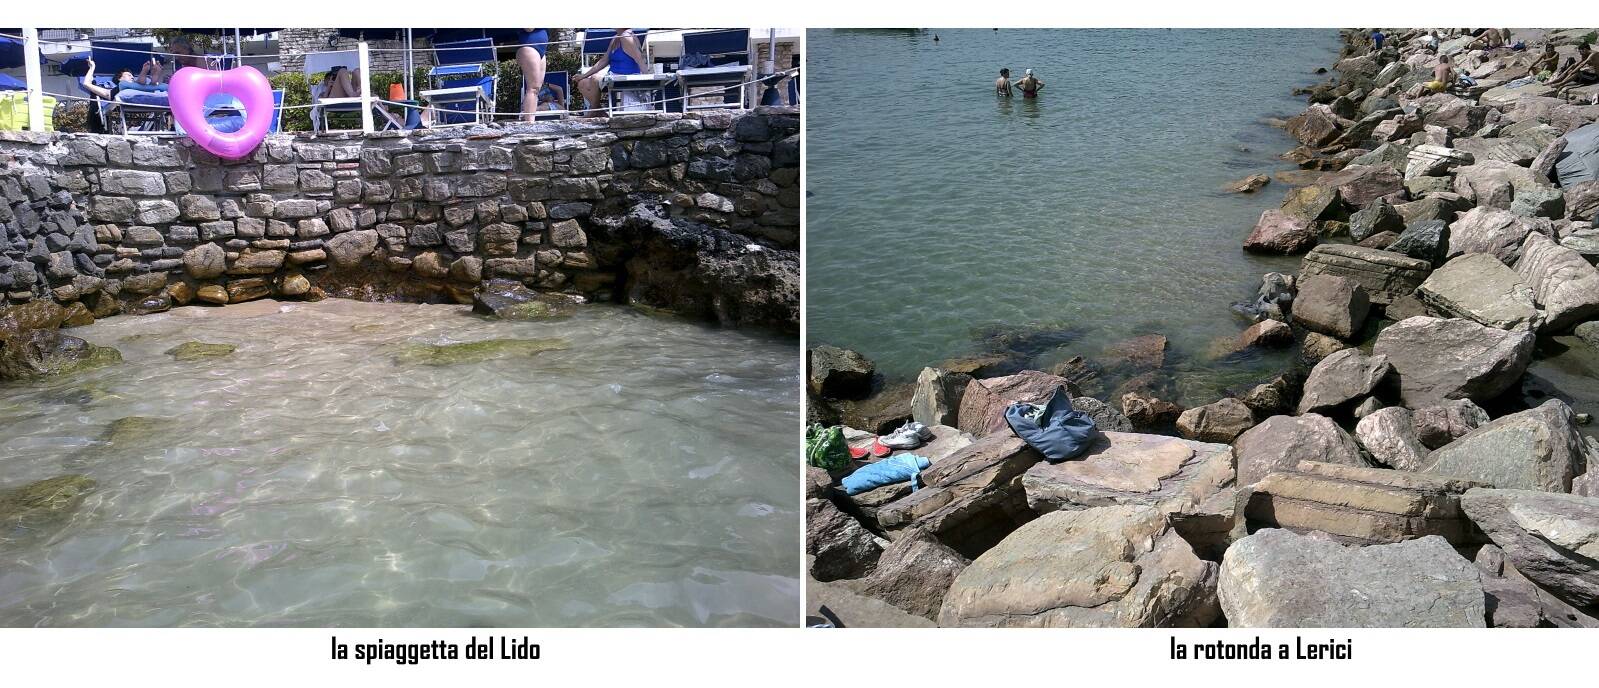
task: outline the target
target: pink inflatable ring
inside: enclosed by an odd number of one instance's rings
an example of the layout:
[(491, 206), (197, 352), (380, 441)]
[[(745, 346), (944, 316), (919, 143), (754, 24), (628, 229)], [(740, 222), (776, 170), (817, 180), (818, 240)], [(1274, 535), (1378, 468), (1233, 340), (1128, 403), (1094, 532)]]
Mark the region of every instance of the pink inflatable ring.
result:
[[(251, 155), (270, 130), (274, 107), (271, 85), (265, 76), (254, 67), (243, 66), (224, 71), (215, 71), (185, 66), (172, 75), (168, 89), (169, 103), (176, 121), (200, 147), (224, 159), (238, 159)], [(228, 133), (220, 132), (205, 119), (206, 99), (215, 94), (226, 94), (239, 100), (245, 112), (245, 121), (238, 131)]]

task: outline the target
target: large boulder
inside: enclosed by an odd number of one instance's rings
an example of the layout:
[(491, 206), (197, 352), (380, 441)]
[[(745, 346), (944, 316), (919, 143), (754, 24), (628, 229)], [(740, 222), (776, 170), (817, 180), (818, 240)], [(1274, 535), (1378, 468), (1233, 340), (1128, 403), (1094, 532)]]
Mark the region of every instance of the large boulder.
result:
[(1021, 527), (964, 569), (947, 592), (938, 620), (941, 626), (1120, 627), (1206, 627), (1218, 616), (1214, 592), (1216, 564), (1196, 557), (1191, 546), (1170, 526), (1161, 510), (1146, 506), (1111, 506), (1075, 511), (1053, 511)]
[(1176, 428), (1183, 437), (1201, 442), (1229, 443), (1254, 425), (1253, 411), (1245, 404), (1236, 398), (1224, 398), (1215, 402), (1185, 410), (1176, 421)]
[(1599, 313), (1599, 272), (1577, 251), (1564, 247), (1540, 233), (1531, 233), (1526, 238), (1515, 270), (1527, 282), (1536, 301), (1544, 310), (1545, 317), (1542, 329), (1544, 333), (1562, 333)]
[(1496, 419), (1474, 430), (1457, 440), (1432, 452), (1422, 467), (1422, 472), (1479, 480), (1499, 488), (1569, 492), (1573, 479), (1587, 471), (1589, 450), (1578, 431), (1572, 411), (1562, 400), (1551, 399), (1540, 406)]
[(1517, 192), (1523, 189), (1531, 189), (1548, 185), (1537, 180), (1531, 170), (1516, 164), (1497, 160), (1481, 160), (1476, 163), (1455, 169), (1454, 191), (1481, 208), (1496, 208), (1508, 211)]
[(907, 612), (935, 621), (946, 593), (955, 578), (970, 564), (969, 560), (924, 531), (914, 530), (902, 535), (883, 551), (872, 574), (858, 581), (855, 587), (861, 593), (879, 599)]
[(950, 372), (939, 368), (925, 367), (918, 376), (912, 399), (912, 419), (929, 426), (936, 425), (958, 426), (959, 408), (967, 386), (972, 382), (972, 377), (966, 374)]
[(1449, 222), (1445, 222), (1440, 219), (1426, 219), (1419, 222), (1410, 222), (1386, 250), (1423, 260), (1437, 266), (1449, 255)]
[(971, 381), (966, 387), (962, 396), (957, 416), (958, 426), (961, 430), (980, 436), (1008, 427), (1003, 415), (1006, 407), (1015, 402), (1041, 404), (1047, 401), (1059, 387), (1065, 386), (1073, 397), (1078, 397), (1078, 389), (1065, 378), (1034, 370), (1027, 370), (1013, 375)]
[(1333, 274), (1310, 274), (1299, 280), (1297, 294), (1294, 300), (1292, 309), (1295, 322), (1315, 331), (1342, 339), (1352, 339), (1363, 325), (1370, 308), (1369, 297), (1359, 283), (1352, 279)]
[(1453, 258), (1468, 253), (1486, 253), (1491, 254), (1507, 265), (1512, 265), (1519, 256), (1522, 243), (1532, 230), (1532, 223), (1505, 210), (1479, 206), (1459, 217), (1449, 228), (1448, 257)]
[(1360, 466), (1367, 465), (1354, 440), (1340, 427), (1330, 419), (1317, 414), (1307, 414), (1299, 416), (1274, 416), (1245, 432), (1234, 443), (1238, 485), (1251, 485), (1272, 472), (1294, 468), (1304, 461)]
[(874, 365), (859, 352), (828, 345), (819, 345), (810, 350), (808, 358), (808, 382), (811, 393), (824, 398), (843, 399), (862, 399), (870, 394)]
[(1336, 188), (1316, 185), (1293, 188), (1287, 192), (1280, 208), (1282, 215), (1303, 220), (1307, 223), (1313, 223), (1320, 220), (1332, 219), (1343, 211)]
[(1460, 548), (1478, 543), (1480, 536), (1460, 508), (1459, 496), (1469, 488), (1482, 487), (1481, 483), (1424, 475), (1408, 471), (1303, 462), (1293, 469), (1272, 473), (1248, 490), (1242, 510), (1247, 532), (1270, 528), (1282, 528), (1301, 533), (1322, 532), (1341, 542), (1360, 545), (1397, 542), (1432, 535), (1441, 536)]
[(1416, 437), (1413, 412), (1403, 407), (1387, 407), (1375, 411), (1361, 418), (1357, 423), (1354, 434), (1358, 442), (1379, 464), (1399, 470), (1414, 471), (1419, 469), (1430, 451)]
[(1530, 628), (1551, 627), (1586, 628), (1599, 628), (1599, 618), (1583, 612), (1536, 585), (1517, 570), (1500, 547), (1491, 543), (1480, 546), (1473, 562), (1481, 569), (1490, 627)]
[(1317, 183), (1336, 188), (1342, 201), (1354, 207), (1364, 207), (1381, 198), (1404, 192), (1404, 176), (1391, 165), (1385, 164), (1365, 166), (1353, 166), (1322, 179)]
[(1299, 414), (1314, 413), (1328, 414), (1342, 409), (1373, 393), (1384, 378), (1392, 372), (1392, 367), (1383, 355), (1366, 356), (1357, 349), (1351, 348), (1333, 353), (1316, 364), (1305, 381), (1302, 396), (1297, 409)]
[(1395, 209), (1385, 201), (1378, 199), (1350, 216), (1349, 229), (1351, 238), (1357, 242), (1363, 241), (1367, 238), (1385, 231), (1397, 234), (1405, 230), (1405, 222)]
[(1387, 305), (1399, 298), (1409, 296), (1431, 270), (1430, 262), (1393, 252), (1344, 244), (1322, 244), (1311, 251), (1303, 258), (1301, 278), (1319, 274), (1340, 276), (1352, 280), (1361, 286), (1372, 303)]
[(823, 582), (864, 576), (874, 568), (883, 550), (876, 537), (854, 518), (839, 509), (828, 499), (808, 499), (806, 505), (806, 553), (814, 557), (810, 572), (815, 579)]
[(1237, 628), (1284, 628), (1485, 627), (1486, 621), (1483, 589), (1475, 566), (1458, 554), (1443, 537), (1430, 536), (1388, 545), (1346, 546), (1328, 539), (1299, 535), (1283, 529), (1266, 529), (1239, 540), (1228, 549), (1222, 564), (1219, 597), (1229, 626)]
[(1185, 512), (1233, 484), (1232, 449), (1226, 445), (1183, 440), (1166, 436), (1105, 431), (1078, 459), (1056, 463), (1039, 462), (1023, 473), (1022, 484), (1029, 506), (1036, 511), (1074, 510), (1111, 505), (1153, 505), (1165, 512)]
[(1043, 458), (1007, 428), (978, 440), (932, 465), (921, 473), (922, 488), (882, 506), (875, 512), (878, 525), (892, 533), (912, 528), (923, 528), (963, 555), (973, 557), (990, 547), (1033, 516), (1017, 478)]
[(1518, 381), (1530, 362), (1535, 339), (1532, 333), (1505, 331), (1464, 319), (1444, 319), (1417, 315), (1387, 327), (1376, 338), (1372, 353), (1386, 355), (1398, 378), (1401, 398), (1407, 407), (1418, 408), (1450, 400), (1467, 398), (1480, 401), (1495, 397)]
[(1431, 274), (1417, 289), (1417, 295), (1431, 311), (1447, 317), (1467, 318), (1487, 326), (1508, 330), (1527, 331), (1537, 329), (1542, 317), (1534, 302), (1532, 290), (1518, 273), (1489, 253), (1467, 253), (1454, 258)]
[(1314, 104), (1300, 114), (1289, 119), (1286, 126), (1289, 134), (1305, 145), (1318, 148), (1327, 145), (1338, 137), (1342, 130), (1341, 119), (1325, 104)]
[(1298, 254), (1309, 250), (1317, 243), (1318, 233), (1309, 220), (1278, 209), (1270, 209), (1263, 211), (1257, 223), (1243, 243), (1244, 250), (1259, 253), (1288, 254)]
[(1505, 554), (1519, 572), (1535, 583), (1580, 608), (1599, 611), (1599, 498), (1514, 489), (1472, 489), (1460, 500), (1467, 514)]
[(1415, 437), (1429, 450), (1444, 446), (1489, 422), (1490, 418), (1486, 412), (1469, 399), (1458, 399), (1412, 410), (1412, 419)]

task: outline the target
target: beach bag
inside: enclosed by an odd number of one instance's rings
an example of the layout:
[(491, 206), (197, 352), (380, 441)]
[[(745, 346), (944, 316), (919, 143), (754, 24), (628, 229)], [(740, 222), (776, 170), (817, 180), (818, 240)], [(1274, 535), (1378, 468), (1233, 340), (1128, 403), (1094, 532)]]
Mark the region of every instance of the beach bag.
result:
[(1085, 413), (1073, 408), (1070, 395), (1064, 386), (1060, 385), (1045, 405), (1015, 403), (1007, 407), (1004, 416), (1012, 430), (1030, 446), (1042, 454), (1048, 462), (1055, 463), (1075, 457), (1082, 453), (1097, 435), (1096, 423)]
[(847, 468), (850, 464), (849, 452), (840, 426), (825, 428), (819, 424), (812, 424), (807, 431), (805, 442), (807, 464), (831, 471)]

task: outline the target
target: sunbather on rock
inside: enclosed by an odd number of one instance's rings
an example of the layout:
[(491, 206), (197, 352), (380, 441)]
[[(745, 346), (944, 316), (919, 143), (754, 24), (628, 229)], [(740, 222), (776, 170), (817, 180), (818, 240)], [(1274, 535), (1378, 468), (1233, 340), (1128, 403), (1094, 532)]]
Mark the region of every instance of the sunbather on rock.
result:
[(1545, 84), (1558, 89), (1569, 86), (1578, 86), (1593, 83), (1599, 83), (1599, 54), (1592, 50), (1588, 44), (1579, 44), (1577, 59), (1548, 80)]

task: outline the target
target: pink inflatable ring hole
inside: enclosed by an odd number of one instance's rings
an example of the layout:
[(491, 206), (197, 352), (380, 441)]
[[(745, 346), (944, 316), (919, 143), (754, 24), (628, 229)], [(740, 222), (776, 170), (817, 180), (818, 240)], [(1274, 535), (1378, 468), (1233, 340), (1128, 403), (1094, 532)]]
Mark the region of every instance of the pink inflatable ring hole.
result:
[[(172, 75), (168, 89), (169, 103), (176, 121), (196, 144), (219, 157), (232, 160), (246, 157), (258, 147), (270, 128), (275, 106), (270, 83), (260, 71), (248, 65), (224, 71), (215, 71), (186, 66)], [(245, 112), (244, 124), (239, 130), (229, 133), (219, 131), (205, 119), (205, 102), (211, 95), (227, 94), (239, 100)]]

